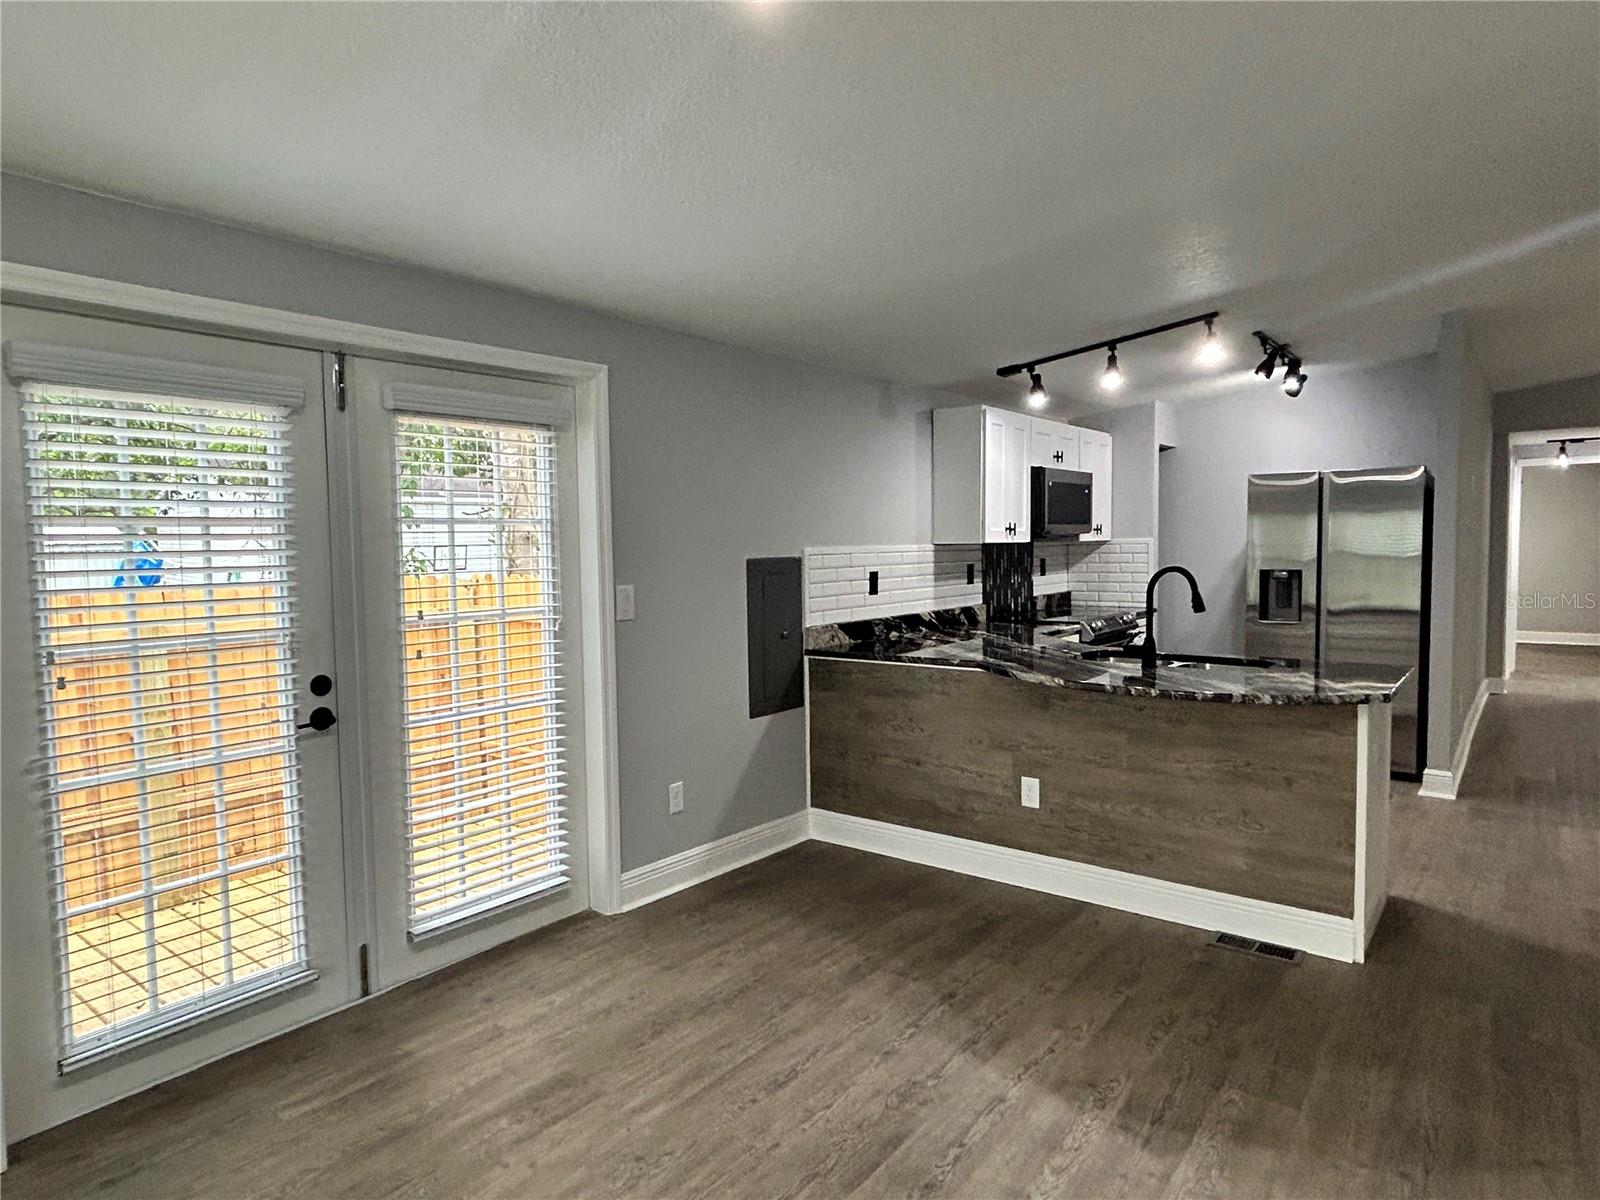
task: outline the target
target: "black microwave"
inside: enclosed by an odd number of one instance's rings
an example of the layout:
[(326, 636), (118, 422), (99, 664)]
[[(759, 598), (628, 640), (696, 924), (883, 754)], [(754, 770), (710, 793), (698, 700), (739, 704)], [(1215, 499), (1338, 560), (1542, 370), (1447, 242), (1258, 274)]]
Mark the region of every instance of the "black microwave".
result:
[(1044, 467), (1033, 467), (1031, 471), (1031, 515), (1032, 535), (1035, 540), (1072, 537), (1097, 532), (1093, 523), (1093, 478), (1091, 473)]

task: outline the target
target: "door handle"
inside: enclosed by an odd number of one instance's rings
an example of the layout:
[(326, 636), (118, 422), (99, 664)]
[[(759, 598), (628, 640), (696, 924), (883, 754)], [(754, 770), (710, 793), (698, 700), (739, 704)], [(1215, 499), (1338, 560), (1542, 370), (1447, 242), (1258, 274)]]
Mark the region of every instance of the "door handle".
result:
[(308, 721), (296, 725), (296, 729), (310, 729), (316, 732), (324, 732), (336, 724), (337, 719), (331, 708), (320, 706), (311, 711)]

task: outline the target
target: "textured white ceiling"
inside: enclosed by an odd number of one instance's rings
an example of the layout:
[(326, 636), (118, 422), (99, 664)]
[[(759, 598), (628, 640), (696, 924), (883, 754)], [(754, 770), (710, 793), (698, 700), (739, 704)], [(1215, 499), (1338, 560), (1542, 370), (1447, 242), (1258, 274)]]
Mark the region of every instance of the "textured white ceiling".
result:
[[(1260, 325), (1304, 351), (1309, 371), (1430, 350), (1442, 312), (1467, 307), (1499, 389), (1600, 370), (1600, 5), (1050, 4), (5, 4), (0, 67), (0, 161), (8, 169), (360, 252), (514, 286), (682, 330), (901, 381), (995, 395), (994, 366), (1208, 307), (1221, 307), (1238, 358), (1211, 387), (1250, 369), (1248, 331)], [(1196, 390), (1182, 334), (1126, 352), (1124, 403)], [(1047, 372), (1053, 392), (1090, 401), (1099, 364), (1083, 360)]]

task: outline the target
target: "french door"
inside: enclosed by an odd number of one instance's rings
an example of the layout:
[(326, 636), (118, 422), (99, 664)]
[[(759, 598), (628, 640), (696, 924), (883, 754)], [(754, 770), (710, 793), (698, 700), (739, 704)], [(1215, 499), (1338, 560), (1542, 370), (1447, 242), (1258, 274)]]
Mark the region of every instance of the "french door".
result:
[(339, 728), (299, 728), (337, 697), (312, 695), (310, 681), (334, 668), (321, 354), (7, 307), (3, 412), (3, 805), (3, 1052), (7, 1136), (13, 1139), (347, 1003), (356, 990), (346, 922)]
[(566, 387), (350, 357), (345, 363), (351, 419), (341, 426), (359, 544), (361, 651), (368, 830), (371, 882), (370, 968), (375, 988), (389, 987), (589, 906), (583, 818), (578, 606), (568, 603), (577, 541), (571, 503), (573, 392)]
[(3, 973), (5, 1132), (13, 1140), (586, 906), (581, 807), (575, 616), (562, 601), (571, 392), (563, 389), (8, 306), (4, 312), (5, 384), (0, 426), (0, 600), (3, 604)]

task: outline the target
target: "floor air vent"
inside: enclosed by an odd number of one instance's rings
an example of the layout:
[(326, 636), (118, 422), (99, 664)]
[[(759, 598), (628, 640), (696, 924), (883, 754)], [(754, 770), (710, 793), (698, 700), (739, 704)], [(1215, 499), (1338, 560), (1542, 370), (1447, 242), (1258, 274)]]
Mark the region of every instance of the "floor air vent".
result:
[(1223, 948), (1267, 957), (1290, 963), (1298, 963), (1303, 956), (1301, 951), (1273, 943), (1261, 941), (1225, 932), (1216, 932), (1211, 936), (1209, 944)]

